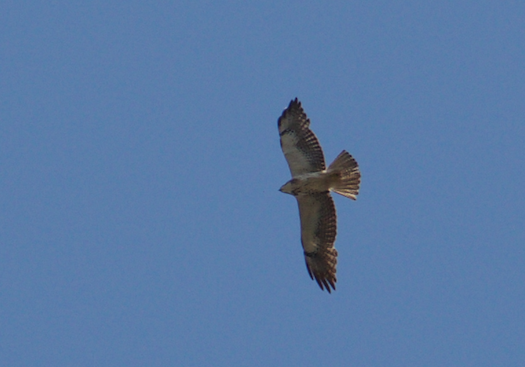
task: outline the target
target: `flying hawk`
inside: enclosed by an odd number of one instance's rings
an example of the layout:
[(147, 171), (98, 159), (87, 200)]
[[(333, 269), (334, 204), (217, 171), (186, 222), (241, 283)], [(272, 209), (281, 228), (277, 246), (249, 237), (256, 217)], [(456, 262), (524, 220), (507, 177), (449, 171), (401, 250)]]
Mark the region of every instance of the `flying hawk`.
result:
[(358, 194), (361, 175), (356, 161), (349, 153), (343, 150), (326, 170), (324, 157), (322, 149), (317, 138), (309, 128), (310, 122), (297, 98), (291, 101), (278, 120), (278, 125), (281, 147), (290, 168), (292, 179), (281, 187), (279, 191), (295, 196), (298, 202), (301, 226), (301, 238), (307, 269), (311, 278), (316, 280), (321, 289), (331, 293), (331, 288), (335, 290), (336, 277), (337, 251), (334, 247), (336, 235), (336, 210), (330, 191), (333, 191), (348, 198), (355, 200)]

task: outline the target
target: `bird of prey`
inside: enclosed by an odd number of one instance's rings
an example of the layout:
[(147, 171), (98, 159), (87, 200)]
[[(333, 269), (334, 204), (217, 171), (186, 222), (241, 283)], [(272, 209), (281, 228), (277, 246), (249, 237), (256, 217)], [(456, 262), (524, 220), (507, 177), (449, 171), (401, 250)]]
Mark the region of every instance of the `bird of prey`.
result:
[(355, 200), (358, 194), (361, 176), (357, 162), (349, 153), (343, 150), (326, 170), (322, 149), (317, 138), (309, 128), (310, 122), (297, 98), (291, 101), (278, 120), (278, 125), (281, 147), (291, 171), (292, 179), (281, 187), (280, 191), (294, 196), (298, 202), (301, 226), (301, 238), (307, 269), (311, 278), (316, 280), (322, 290), (326, 289), (331, 294), (331, 288), (335, 290), (336, 277), (337, 251), (334, 247), (336, 236), (336, 210), (330, 191), (335, 192), (348, 198)]

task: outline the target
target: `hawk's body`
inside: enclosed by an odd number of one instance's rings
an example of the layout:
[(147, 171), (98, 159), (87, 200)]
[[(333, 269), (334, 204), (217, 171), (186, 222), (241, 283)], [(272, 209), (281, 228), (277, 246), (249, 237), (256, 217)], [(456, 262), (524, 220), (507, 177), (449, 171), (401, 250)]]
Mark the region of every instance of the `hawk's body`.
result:
[(331, 292), (331, 288), (335, 290), (337, 255), (337, 251), (334, 247), (336, 235), (336, 214), (335, 207), (330, 191), (336, 192), (344, 196), (355, 200), (359, 190), (360, 174), (357, 162), (344, 150), (326, 170), (323, 152), (317, 138), (309, 128), (310, 122), (297, 98), (291, 102), (278, 121), (278, 125), (282, 149), (288, 163), (293, 178), (282, 186), (280, 191), (295, 196), (298, 202), (301, 225), (301, 239), (308, 271), (312, 279), (316, 280), (320, 287)]

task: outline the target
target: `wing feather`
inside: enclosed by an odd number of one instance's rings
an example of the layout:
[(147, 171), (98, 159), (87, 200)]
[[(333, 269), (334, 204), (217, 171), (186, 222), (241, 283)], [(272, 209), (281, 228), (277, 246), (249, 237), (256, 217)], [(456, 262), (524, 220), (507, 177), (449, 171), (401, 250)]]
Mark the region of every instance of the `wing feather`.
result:
[(316, 280), (321, 289), (326, 289), (330, 294), (331, 288), (335, 290), (336, 276), (337, 252), (334, 246), (337, 230), (337, 222), (335, 206), (332, 197), (328, 191), (326, 192), (312, 193), (296, 196), (299, 208), (301, 227), (301, 239), (304, 251), (306, 264), (310, 277)]
[(309, 128), (310, 122), (301, 105), (297, 98), (289, 103), (288, 108), (284, 110), (281, 116), (278, 120), (278, 125), (280, 137), (281, 147), (288, 163), (293, 178), (294, 177), (306, 173), (321, 171), (325, 169), (325, 162), (323, 152), (318, 140), (314, 133)]

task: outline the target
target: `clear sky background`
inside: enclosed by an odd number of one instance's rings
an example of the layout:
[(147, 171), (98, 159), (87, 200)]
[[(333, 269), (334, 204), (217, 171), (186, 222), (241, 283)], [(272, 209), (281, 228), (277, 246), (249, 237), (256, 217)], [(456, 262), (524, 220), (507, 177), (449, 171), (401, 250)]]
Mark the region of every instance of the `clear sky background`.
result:
[[(6, 1), (0, 9), (0, 366), (524, 366), (525, 353), (525, 3), (521, 1), (111, 1)], [(277, 118), (292, 98), (300, 98), (330, 163), (345, 148), (361, 164), (362, 186), (357, 202), (337, 196), (339, 264), (337, 290), (328, 295), (307, 275), (300, 240), (296, 199), (277, 191), (291, 177), (279, 145)]]

